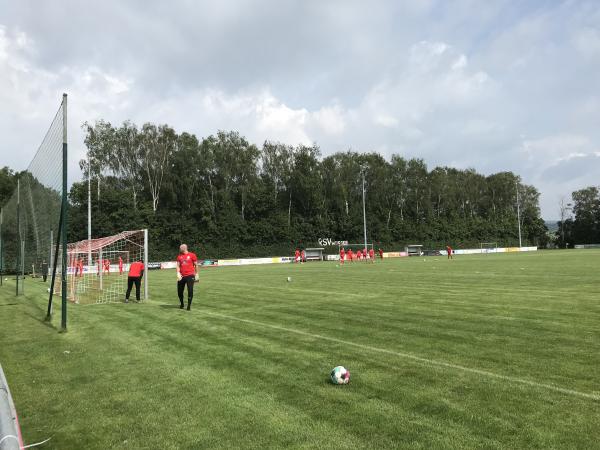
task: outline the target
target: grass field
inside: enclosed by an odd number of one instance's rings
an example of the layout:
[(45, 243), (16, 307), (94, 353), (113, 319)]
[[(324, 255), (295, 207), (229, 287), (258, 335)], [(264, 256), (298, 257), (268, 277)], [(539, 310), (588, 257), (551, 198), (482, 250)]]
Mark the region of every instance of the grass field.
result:
[[(52, 326), (45, 323), (45, 286), (39, 281), (27, 281), (26, 297), (14, 298), (14, 284), (0, 288), (0, 357), (16, 403), (26, 444), (53, 437), (43, 448), (70, 449), (143, 448), (153, 449), (242, 448), (600, 448), (600, 251), (588, 250), (456, 257), (453, 262), (440, 258), (389, 260), (373, 265), (357, 264), (339, 268), (333, 263), (215, 268), (203, 270), (191, 312), (178, 310), (173, 271), (150, 272), (151, 301), (144, 303), (69, 307), (69, 333), (57, 334), (61, 314), (56, 313)], [(332, 386), (328, 381), (329, 370), (340, 363), (353, 373), (350, 386)]]

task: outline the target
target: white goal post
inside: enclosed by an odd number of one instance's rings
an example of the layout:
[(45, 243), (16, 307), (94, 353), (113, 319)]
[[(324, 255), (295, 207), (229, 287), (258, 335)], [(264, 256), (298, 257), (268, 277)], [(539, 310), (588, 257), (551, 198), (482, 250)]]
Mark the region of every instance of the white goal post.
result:
[[(95, 239), (78, 241), (67, 245), (67, 299), (75, 303), (87, 304), (124, 302), (128, 283), (128, 272), (132, 262), (142, 262), (144, 266), (140, 298), (144, 300), (148, 299), (148, 230), (124, 231), (115, 235)], [(60, 291), (62, 283), (56, 282), (55, 289)]]

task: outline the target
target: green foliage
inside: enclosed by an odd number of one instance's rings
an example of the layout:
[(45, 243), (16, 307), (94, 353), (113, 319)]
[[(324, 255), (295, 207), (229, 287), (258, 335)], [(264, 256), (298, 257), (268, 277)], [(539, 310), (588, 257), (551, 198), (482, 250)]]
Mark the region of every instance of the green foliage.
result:
[[(534, 187), (521, 184), (518, 175), (501, 173), (486, 177), (471, 170), (437, 167), (430, 171), (423, 160), (403, 158), (395, 154), (389, 162), (377, 153), (340, 152), (322, 159), (318, 146), (293, 146), (267, 141), (259, 148), (238, 133), (222, 131), (200, 140), (189, 133), (176, 134), (170, 127), (145, 124), (140, 130), (129, 121), (117, 128), (101, 120), (94, 125), (85, 124), (86, 144), (89, 148), (93, 188), (93, 236), (102, 236), (133, 227), (150, 229), (151, 259), (171, 258), (179, 243), (184, 241), (200, 251), (202, 257), (265, 256), (290, 253), (296, 246), (314, 246), (321, 236), (358, 242), (363, 236), (362, 200), (362, 170), (366, 181), (368, 239), (385, 248), (399, 248), (408, 243), (419, 243), (433, 247), (442, 247), (448, 243), (456, 247), (477, 246), (483, 241), (494, 241), (504, 245), (518, 244), (515, 183), (519, 183), (522, 205), (522, 229), (525, 243), (540, 244), (546, 239), (545, 227), (541, 219), (538, 204), (539, 194)], [(86, 206), (85, 185), (76, 183), (72, 188), (71, 241), (86, 238)], [(87, 160), (80, 163), (87, 171)]]
[(572, 208), (573, 217), (570, 217), (558, 223), (559, 228), (556, 234), (563, 246), (568, 243), (572, 245), (579, 244), (596, 244), (600, 243), (600, 191), (598, 187), (592, 186), (573, 192), (572, 197), (573, 201)]

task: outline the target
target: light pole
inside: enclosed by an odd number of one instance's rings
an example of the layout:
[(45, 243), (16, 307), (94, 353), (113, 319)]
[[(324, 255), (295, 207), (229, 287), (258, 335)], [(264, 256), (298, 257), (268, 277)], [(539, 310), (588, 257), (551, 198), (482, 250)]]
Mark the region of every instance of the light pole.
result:
[(88, 230), (88, 273), (90, 273), (92, 267), (91, 236), (92, 236), (91, 229), (91, 168), (89, 151), (88, 150), (87, 157), (88, 181), (88, 224), (87, 222)]
[(365, 191), (365, 166), (361, 166), (362, 182), (362, 192), (363, 214), (363, 220), (364, 242), (364, 249), (368, 248), (367, 247), (367, 237), (366, 216), (366, 212)]
[(522, 245), (521, 227), (520, 212), (520, 208), (519, 189), (518, 182), (516, 179), (515, 183), (516, 187), (517, 207), (518, 230), (519, 240), (519, 246), (521, 249)]

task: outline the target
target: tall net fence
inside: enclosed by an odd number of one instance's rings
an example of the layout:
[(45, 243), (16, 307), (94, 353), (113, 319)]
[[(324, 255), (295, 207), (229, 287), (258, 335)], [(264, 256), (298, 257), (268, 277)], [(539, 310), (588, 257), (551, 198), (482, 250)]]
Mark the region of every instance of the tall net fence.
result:
[[(133, 263), (142, 263), (144, 268), (147, 269), (147, 230), (137, 230), (135, 231), (124, 231), (116, 235), (71, 243), (67, 247), (68, 262), (67, 293), (67, 299), (75, 303), (89, 304), (123, 302), (127, 292), (129, 271)], [(140, 300), (147, 298), (147, 276), (142, 273), (140, 290)], [(58, 282), (55, 286), (56, 294), (61, 293), (62, 283)], [(135, 288), (131, 295), (132, 300), (136, 298)]]
[[(32, 279), (39, 283), (43, 282), (50, 283), (51, 277), (44, 276), (52, 273), (61, 217), (61, 207), (63, 200), (63, 177), (67, 175), (63, 162), (63, 143), (66, 148), (66, 95), (61, 104), (38, 150), (26, 170), (18, 174), (18, 185), (9, 200), (1, 206), (0, 251), (0, 268), (6, 285), (15, 280), (17, 296), (24, 293), (26, 280)], [(32, 288), (45, 293), (48, 291), (32, 284)]]

